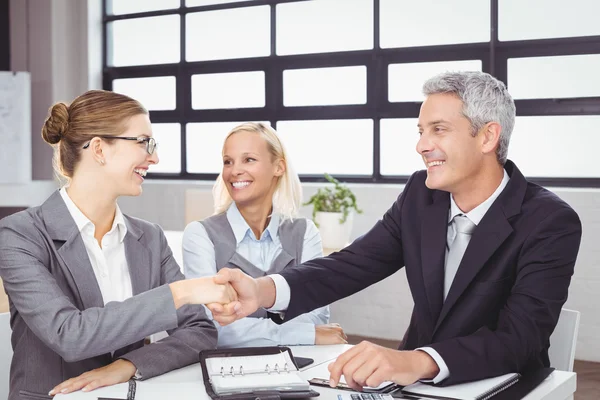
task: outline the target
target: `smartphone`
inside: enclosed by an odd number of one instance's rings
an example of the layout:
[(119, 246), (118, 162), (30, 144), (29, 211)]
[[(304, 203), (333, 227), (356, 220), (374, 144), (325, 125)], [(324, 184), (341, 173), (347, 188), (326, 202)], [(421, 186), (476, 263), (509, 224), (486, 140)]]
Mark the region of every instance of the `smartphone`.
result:
[[(308, 381), (311, 385), (326, 387), (331, 388), (329, 384), (329, 379), (321, 378), (313, 378)], [(338, 389), (355, 391), (346, 384), (342, 382), (338, 382), (338, 385), (334, 388)]]
[[(396, 387), (396, 383), (391, 382), (385, 385), (381, 385), (377, 388), (363, 387), (363, 392), (368, 393), (386, 393), (391, 389)], [(329, 383), (329, 379), (321, 378), (312, 378), (309, 383), (317, 386), (330, 387)], [(349, 386), (343, 382), (339, 382), (335, 389), (354, 391), (356, 391)]]

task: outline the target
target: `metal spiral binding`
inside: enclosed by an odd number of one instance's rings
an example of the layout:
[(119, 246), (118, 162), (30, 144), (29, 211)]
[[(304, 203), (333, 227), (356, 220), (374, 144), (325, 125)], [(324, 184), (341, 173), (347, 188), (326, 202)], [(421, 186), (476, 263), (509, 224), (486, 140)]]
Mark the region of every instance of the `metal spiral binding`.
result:
[[(291, 371), (289, 367), (288, 363), (285, 363), (282, 369), (277, 363), (272, 367), (267, 363), (263, 372), (269, 374), (274, 373), (280, 374), (283, 373), (290, 373)], [(236, 370), (234, 366), (230, 366), (229, 371), (227, 371), (225, 367), (222, 366), (220, 369), (220, 376), (224, 378), (224, 377), (229, 376), (236, 377)], [(262, 372), (244, 372), (244, 367), (240, 365), (238, 374), (242, 376), (246, 373), (249, 374), (258, 374)]]

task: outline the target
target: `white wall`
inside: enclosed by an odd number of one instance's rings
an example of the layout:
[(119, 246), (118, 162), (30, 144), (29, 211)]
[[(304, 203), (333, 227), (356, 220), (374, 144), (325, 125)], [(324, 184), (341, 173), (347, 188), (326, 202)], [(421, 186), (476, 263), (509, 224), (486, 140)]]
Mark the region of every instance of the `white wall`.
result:
[[(582, 312), (577, 353), (577, 359), (600, 361), (600, 344), (597, 340), (600, 335), (600, 319), (597, 293), (600, 293), (600, 246), (596, 243), (600, 235), (600, 189), (549, 188), (572, 206), (581, 218), (583, 226), (583, 237), (568, 300), (565, 306)], [(348, 333), (388, 339), (400, 340), (409, 322), (413, 303), (408, 288), (405, 274), (403, 269), (391, 277), (363, 291), (332, 305), (332, 320), (341, 324)], [(211, 190), (211, 182), (154, 182), (145, 183), (143, 196), (136, 198), (123, 198), (120, 202), (123, 212), (157, 222), (169, 230), (182, 230), (185, 224), (184, 205), (184, 192), (189, 188)], [(403, 185), (349, 185), (356, 194), (359, 206), (365, 212), (355, 216), (352, 240), (368, 231), (392, 204), (403, 189)], [(322, 184), (307, 183), (303, 185), (305, 199), (309, 198)], [(301, 213), (310, 218), (311, 209), (305, 206)]]
[[(26, 70), (32, 73), (33, 178), (38, 180), (29, 185), (12, 186), (0, 185), (0, 205), (38, 205), (56, 188), (52, 178), (50, 148), (41, 140), (39, 132), (49, 107), (54, 101), (69, 100), (89, 88), (98, 88), (100, 84), (100, 57), (99, 0), (84, 2), (80, 0), (11, 0), (11, 61), (14, 70)], [(567, 306), (582, 312), (577, 355), (578, 359), (600, 361), (600, 319), (597, 299), (600, 288), (600, 247), (596, 243), (600, 237), (600, 189), (551, 189), (570, 204), (578, 213), (583, 222), (583, 239)], [(392, 277), (332, 306), (332, 319), (343, 324), (347, 332), (368, 336), (400, 340), (409, 321), (412, 302), (404, 273), (400, 271)], [(144, 194), (138, 198), (124, 198), (119, 202), (124, 212), (159, 223), (164, 229), (175, 230), (184, 228), (184, 193), (187, 188), (203, 188), (210, 191), (211, 182), (164, 182), (154, 181), (145, 183)], [(364, 214), (356, 215), (352, 238), (367, 231), (394, 201), (402, 189), (402, 185), (350, 185), (356, 193), (360, 207), (364, 209)], [(314, 193), (319, 184), (304, 184), (305, 199)], [(304, 215), (309, 216), (311, 210), (304, 208)], [(96, 23), (88, 25), (89, 15)]]

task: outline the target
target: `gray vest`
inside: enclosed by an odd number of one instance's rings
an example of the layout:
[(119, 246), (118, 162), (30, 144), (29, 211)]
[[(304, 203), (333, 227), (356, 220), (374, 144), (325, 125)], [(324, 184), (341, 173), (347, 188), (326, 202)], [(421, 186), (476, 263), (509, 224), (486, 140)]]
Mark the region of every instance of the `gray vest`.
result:
[[(238, 268), (255, 279), (271, 274), (277, 274), (287, 267), (296, 265), (301, 262), (306, 222), (305, 218), (297, 218), (292, 221), (286, 220), (279, 225), (278, 234), (282, 247), (282, 251), (275, 259), (267, 271), (262, 270), (236, 252), (236, 239), (225, 212), (210, 217), (200, 222), (204, 227), (210, 239), (214, 246), (217, 272), (224, 267), (231, 268)], [(262, 318), (267, 318), (267, 310), (259, 309), (249, 317)]]

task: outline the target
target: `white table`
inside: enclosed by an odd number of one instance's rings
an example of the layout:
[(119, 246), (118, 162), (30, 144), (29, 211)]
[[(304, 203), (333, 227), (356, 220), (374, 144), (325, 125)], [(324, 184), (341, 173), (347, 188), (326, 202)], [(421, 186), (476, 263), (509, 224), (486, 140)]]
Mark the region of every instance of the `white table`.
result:
[[(166, 399), (191, 400), (210, 400), (204, 389), (201, 369), (198, 363), (142, 382), (138, 382), (136, 394), (136, 400), (162, 400)], [(351, 345), (333, 345), (331, 346), (291, 346), (292, 351), (295, 356), (313, 358), (315, 363), (301, 370), (301, 376), (307, 380), (316, 377), (328, 377), (327, 365)], [(576, 374), (571, 372), (554, 371), (549, 377), (525, 398), (525, 400), (570, 400), (576, 388)], [(77, 392), (66, 395), (56, 395), (55, 400), (95, 400), (99, 397), (107, 397), (126, 398), (128, 383), (98, 389), (89, 393)], [(337, 394), (347, 392), (326, 388), (313, 386), (313, 389), (321, 394), (316, 400), (337, 400)]]

